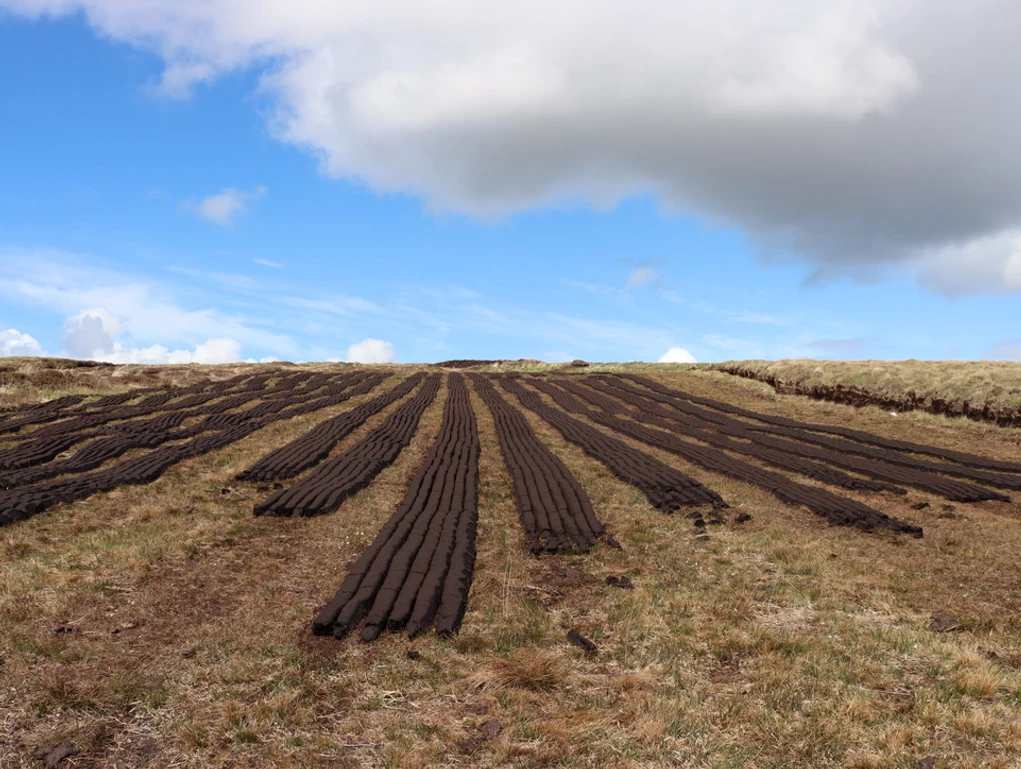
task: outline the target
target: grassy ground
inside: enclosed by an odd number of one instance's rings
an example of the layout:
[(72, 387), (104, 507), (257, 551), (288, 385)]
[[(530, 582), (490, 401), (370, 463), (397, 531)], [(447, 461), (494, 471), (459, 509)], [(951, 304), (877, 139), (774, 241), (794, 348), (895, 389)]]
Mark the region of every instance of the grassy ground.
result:
[[(561, 766), (568, 767), (913, 767), (932, 756), (936, 767), (1017, 767), (1021, 761), (1021, 564), (1021, 517), (1015, 504), (987, 503), (946, 508), (926, 495), (858, 497), (927, 528), (922, 540), (836, 529), (758, 489), (691, 468), (672, 455), (650, 452), (711, 485), (752, 521), (712, 527), (702, 540), (688, 518), (659, 514), (636, 492), (530, 414), (532, 425), (577, 475), (624, 550), (600, 548), (585, 556), (528, 556), (488, 410), (475, 399), (482, 441), (478, 559), (468, 612), (457, 639), (385, 637), (375, 644), (314, 638), (308, 623), (399, 501), (438, 428), (445, 391), (439, 394), (411, 445), (372, 485), (331, 515), (309, 520), (256, 519), (250, 509), (263, 494), (230, 480), (236, 471), (335, 411), (273, 425), (221, 451), (182, 463), (148, 486), (115, 490), (0, 530), (0, 767), (42, 766), (32, 751), (57, 745), (74, 748), (62, 766), (301, 767)], [(834, 423), (1021, 461), (1021, 431), (921, 414), (890, 415), (775, 394), (766, 386), (715, 372), (645, 367), (666, 383), (770, 413)], [(566, 642), (566, 631), (576, 629), (600, 647), (592, 657)], [(936, 611), (955, 615), (946, 633), (929, 628)], [(624, 574), (634, 582), (632, 591), (609, 587), (604, 577)], [(342, 451), (387, 417), (384, 412), (342, 443)]]
[(843, 361), (782, 360), (778, 361), (729, 361), (719, 366), (735, 366), (776, 377), (786, 382), (810, 385), (853, 385), (874, 392), (902, 397), (912, 393), (924, 400), (936, 398), (957, 403), (966, 401), (973, 405), (991, 404), (1010, 409), (1021, 407), (1021, 363), (1001, 361)]

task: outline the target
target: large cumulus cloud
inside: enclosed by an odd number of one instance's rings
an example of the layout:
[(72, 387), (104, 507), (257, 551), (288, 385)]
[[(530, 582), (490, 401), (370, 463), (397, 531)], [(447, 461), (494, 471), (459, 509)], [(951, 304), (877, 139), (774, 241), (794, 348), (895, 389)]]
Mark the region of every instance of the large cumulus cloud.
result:
[(1016, 234), (1021, 228), (1021, 154), (1014, 149), (1021, 130), (1021, 101), (1015, 94), (1021, 67), (1021, 5), (1014, 0), (887, 0), (871, 4), (846, 0), (650, 0), (629, 4), (600, 0), (498, 2), (494, 0), (460, 0), (322, 3), (317, 0), (147, 0), (0, 0), (0, 6), (28, 15), (85, 12), (90, 23), (105, 35), (156, 51), (167, 63), (158, 89), (178, 97), (230, 70), (255, 64), (264, 67), (263, 87), (277, 99), (271, 127), (278, 137), (318, 154), (327, 173), (364, 180), (378, 190), (419, 193), (435, 208), (492, 216), (570, 198), (605, 206), (638, 191), (652, 191), (670, 208), (742, 228), (767, 258), (807, 259), (822, 273), (844, 272), (870, 277), (893, 265), (913, 271), (926, 285), (945, 292), (1018, 291)]

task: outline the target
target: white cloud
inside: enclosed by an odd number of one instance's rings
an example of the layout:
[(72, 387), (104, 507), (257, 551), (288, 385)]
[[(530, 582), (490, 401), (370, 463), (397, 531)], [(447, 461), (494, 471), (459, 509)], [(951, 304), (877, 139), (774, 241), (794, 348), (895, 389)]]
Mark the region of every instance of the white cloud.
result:
[[(1021, 157), (1012, 138), (1021, 134), (1021, 102), (1014, 97), (1021, 58), (1021, 15), (1016, 0), (885, 0), (881, 3), (802, 0), (645, 0), (627, 7), (611, 2), (460, 0), (323, 3), (319, 0), (264, 0), (239, 9), (236, 0), (0, 0), (0, 7), (29, 16), (83, 13), (100, 34), (153, 51), (165, 62), (159, 91), (183, 98), (197, 85), (242, 67), (264, 66), (261, 89), (272, 98), (270, 127), (276, 136), (314, 153), (333, 177), (362, 179), (377, 190), (419, 193), (434, 208), (495, 215), (567, 199), (605, 206), (636, 192), (657, 194), (670, 209), (741, 227), (766, 254), (800, 254), (830, 273), (864, 274), (860, 265), (904, 263), (928, 253), (943, 254), (945, 274), (972, 272), (967, 253), (955, 260), (943, 250), (1021, 226)], [(236, 190), (208, 198), (207, 217), (227, 223), (240, 211)]]
[(198, 345), (192, 354), (191, 362), (211, 364), (235, 362), (241, 360), (241, 344), (236, 340), (225, 338), (215, 338)]
[(686, 349), (679, 347), (671, 347), (658, 360), (659, 363), (695, 363), (696, 359)]
[(37, 340), (28, 334), (20, 332), (13, 328), (0, 332), (0, 357), (21, 356), (37, 356), (41, 354), (41, 347)]
[(241, 344), (236, 340), (228, 338), (213, 338), (199, 344), (192, 350), (181, 349), (171, 350), (158, 344), (142, 347), (125, 346), (114, 338), (125, 332), (124, 320), (99, 306), (78, 313), (67, 321), (63, 329), (62, 353), (73, 358), (99, 360), (115, 363), (156, 364), (175, 363), (201, 363), (210, 364), (235, 362), (241, 360)]
[(222, 226), (229, 226), (233, 224), (236, 217), (246, 211), (249, 203), (263, 196), (267, 190), (263, 185), (250, 192), (244, 192), (231, 188), (227, 188), (196, 203), (185, 203), (186, 207), (200, 217)]
[(266, 267), (275, 268), (280, 268), (281, 264), (268, 260), (260, 258), (254, 258), (253, 261), (258, 264)]
[(113, 353), (114, 349), (113, 337), (123, 332), (122, 319), (99, 306), (82, 311), (67, 320), (63, 328), (62, 345), (62, 352), (69, 357), (84, 359), (97, 359)]
[(356, 344), (351, 345), (348, 349), (346, 358), (348, 362), (361, 363), (394, 363), (397, 361), (392, 343), (376, 339), (368, 338)]

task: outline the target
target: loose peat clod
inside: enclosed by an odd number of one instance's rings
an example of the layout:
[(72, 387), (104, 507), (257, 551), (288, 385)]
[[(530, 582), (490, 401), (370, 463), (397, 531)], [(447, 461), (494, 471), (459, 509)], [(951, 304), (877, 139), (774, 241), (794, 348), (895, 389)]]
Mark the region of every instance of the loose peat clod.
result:
[(494, 739), (502, 733), (503, 729), (502, 725), (499, 720), (491, 717), (478, 726), (479, 731), (485, 739), (490, 740)]
[(566, 636), (568, 641), (584, 650), (585, 654), (593, 655), (597, 653), (598, 648), (594, 642), (583, 636), (576, 629), (570, 629)]
[(938, 632), (950, 632), (959, 629), (960, 625), (960, 621), (958, 616), (947, 612), (937, 612), (932, 615), (928, 626), (931, 631)]
[(37, 748), (32, 754), (37, 760), (41, 761), (46, 769), (54, 769), (67, 759), (75, 755), (77, 751), (74, 745), (69, 740), (55, 745)]
[(631, 580), (625, 575), (611, 575), (606, 577), (605, 581), (607, 585), (624, 589), (633, 589), (634, 586)]

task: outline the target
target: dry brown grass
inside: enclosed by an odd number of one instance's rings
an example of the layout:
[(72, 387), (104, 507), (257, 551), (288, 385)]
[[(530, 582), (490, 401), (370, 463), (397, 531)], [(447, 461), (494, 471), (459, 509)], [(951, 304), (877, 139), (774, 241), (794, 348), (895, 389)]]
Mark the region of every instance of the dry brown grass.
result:
[[(598, 547), (586, 556), (529, 557), (488, 411), (476, 400), (481, 435), (479, 560), (462, 633), (454, 639), (385, 637), (373, 644), (312, 637), (308, 623), (400, 500), (440, 423), (442, 391), (410, 446), (372, 485), (331, 515), (309, 520), (261, 519), (250, 514), (259, 493), (229, 479), (254, 458), (304, 432), (327, 413), (276, 424), (222, 451), (180, 464), (148, 487), (126, 488), (58, 508), (0, 532), (0, 767), (35, 767), (34, 748), (69, 740), (78, 751), (66, 766), (305, 767), (561, 766), (566, 767), (872, 767), (909, 769), (930, 755), (939, 767), (1014, 767), (1021, 761), (1021, 640), (1021, 523), (1015, 505), (988, 503), (943, 508), (910, 509), (924, 495), (859, 497), (927, 527), (922, 541), (832, 528), (809, 513), (780, 504), (767, 492), (688, 467), (671, 455), (651, 452), (709, 484), (752, 521), (713, 527), (702, 541), (684, 515), (666, 516), (531, 414), (525, 416), (576, 474), (624, 550)], [(854, 425), (877, 432), (1021, 461), (1021, 433), (958, 420), (850, 408), (774, 394), (753, 383), (713, 372), (676, 370), (652, 375), (693, 392), (786, 416)], [(927, 627), (935, 610), (958, 614), (959, 629), (941, 634)], [(600, 646), (591, 658), (565, 640), (572, 627)], [(609, 574), (627, 574), (636, 587), (625, 591), (604, 584)], [(337, 448), (346, 448), (386, 417), (380, 414)]]

